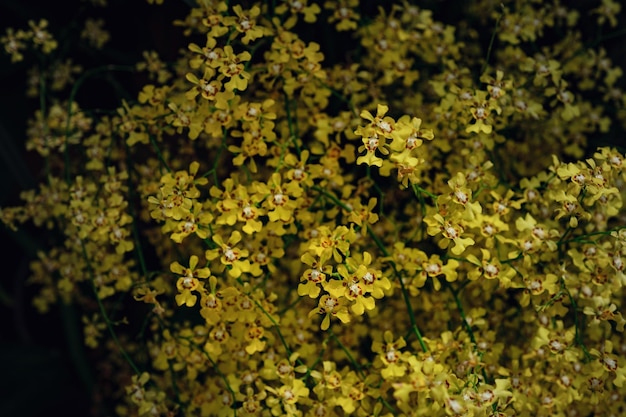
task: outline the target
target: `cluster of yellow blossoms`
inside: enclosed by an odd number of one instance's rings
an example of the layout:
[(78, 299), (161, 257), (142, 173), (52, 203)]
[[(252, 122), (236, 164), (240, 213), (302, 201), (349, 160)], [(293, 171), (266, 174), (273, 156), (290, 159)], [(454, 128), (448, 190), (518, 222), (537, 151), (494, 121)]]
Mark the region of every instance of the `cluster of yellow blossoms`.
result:
[[(151, 50), (136, 67), (150, 82), (109, 116), (81, 108), (71, 95), (37, 111), (29, 127), (27, 146), (47, 161), (39, 188), (22, 192), (23, 205), (1, 208), (0, 217), (12, 229), (28, 221), (47, 231), (51, 237), (32, 264), (32, 283), (41, 287), (33, 305), (44, 314), (55, 303), (73, 303), (84, 313), (85, 343), (116, 369), (116, 381), (103, 381), (117, 414), (124, 416), (511, 416), (614, 416), (626, 414), (626, 321), (620, 311), (626, 303), (626, 158), (623, 147), (595, 145), (626, 128), (626, 97), (620, 88), (623, 74), (602, 44), (619, 22), (620, 4), (615, 0), (594, 1), (590, 20), (560, 1), (476, 0), (464, 3), (466, 19), (451, 25), (438, 20), (435, 13), (404, 0), (374, 7), (355, 0), (247, 2), (202, 0), (174, 23), (190, 40), (175, 62), (165, 63)], [(30, 41), (47, 54), (57, 47), (43, 20), (26, 31), (8, 29), (1, 43), (16, 62)], [(578, 27), (584, 20), (609, 34), (594, 39)], [(326, 62), (324, 47), (342, 59)], [(322, 47), (328, 36), (342, 41)]]

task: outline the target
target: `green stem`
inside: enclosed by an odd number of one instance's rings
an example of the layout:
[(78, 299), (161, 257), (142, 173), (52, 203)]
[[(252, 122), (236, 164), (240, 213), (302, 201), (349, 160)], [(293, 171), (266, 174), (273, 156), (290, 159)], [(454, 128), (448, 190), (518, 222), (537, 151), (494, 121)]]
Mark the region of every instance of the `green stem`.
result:
[(290, 100), (286, 92), (284, 94), (284, 106), (286, 114), (288, 126), (290, 136), (288, 141), (284, 142), (281, 146), (282, 147), (280, 158), (275, 171), (276, 173), (282, 167), (287, 147), (293, 142), (295, 146), (298, 156), (300, 156), (301, 151), (298, 144), (297, 139), (297, 128), (294, 123), (292, 119), (290, 107)]
[(152, 146), (156, 154), (158, 159), (163, 167), (165, 167), (168, 172), (169, 173), (173, 172), (165, 160), (155, 139), (153, 135), (149, 133), (149, 139)]
[[(474, 334), (469, 323), (459, 296), (460, 291), (456, 291), (450, 284), (446, 282), (445, 284), (450, 291), (453, 297), (458, 310), (465, 329), (468, 334), (473, 345), (474, 349), (478, 350), (477, 342)], [(481, 373), (486, 383), (488, 378), (484, 367), (481, 367)], [(479, 355), (482, 359), (482, 353), (479, 352)]]
[(86, 263), (92, 288), (101, 314), (109, 332), (115, 344), (126, 361), (137, 375), (141, 375), (141, 372), (132, 359), (123, 347), (113, 327), (113, 325), (107, 313), (103, 303), (98, 294), (98, 290), (94, 278), (94, 272), (84, 243), (81, 239), (81, 246), (84, 259)]
[(499, 24), (500, 24), (501, 19), (504, 14), (504, 10), (502, 10), (499, 14), (496, 20), (488, 48), (486, 57), (480, 72), (479, 76), (483, 74), (485, 71), (488, 65), (492, 51)]
[(330, 329), (329, 330), (330, 335), (333, 339), (345, 353), (348, 359), (352, 364), (361, 378), (365, 380), (365, 375), (360, 364), (356, 361), (351, 353), (343, 343), (339, 339), (335, 333)]
[(416, 184), (412, 184), (414, 193), (419, 199), (422, 193), (430, 197), (436, 204), (438, 196), (420, 187)]
[(428, 348), (424, 340), (420, 330), (417, 325), (410, 299), (402, 278), (396, 268), (395, 263), (391, 263), (395, 274), (401, 287), (401, 290), (404, 300), (409, 315), (409, 319), (411, 324), (411, 329), (417, 338), (421, 348), (424, 353), (428, 352)]
[(595, 232), (587, 233), (565, 240), (564, 239), (565, 235), (564, 234), (556, 244), (561, 245), (572, 242), (577, 242), (590, 243), (590, 241), (586, 241), (587, 237), (602, 235), (609, 235), (613, 232), (616, 232), (621, 230), (626, 229), (626, 226), (622, 226), (607, 230)]
[(93, 377), (91, 373), (89, 363), (83, 348), (83, 343), (80, 336), (80, 331), (77, 325), (76, 311), (73, 305), (60, 302), (60, 310), (70, 356), (76, 370), (89, 396), (93, 395), (94, 389), (94, 384)]
[(467, 320), (466, 313), (465, 315), (464, 309), (460, 300), (458, 292), (454, 290), (450, 284), (446, 282), (445, 284), (448, 288), (453, 297), (461, 318), (466, 331), (475, 347), (477, 343), (473, 332), (470, 325)]
[(181, 413), (181, 415), (185, 415), (185, 407), (180, 398), (180, 390), (177, 383), (176, 382), (175, 372), (172, 361), (168, 359), (168, 369), (172, 377), (171, 379), (172, 389), (174, 393), (175, 399), (176, 404), (180, 407)]
[(573, 310), (574, 320), (575, 334), (575, 338), (576, 342), (583, 352), (585, 357), (585, 360), (589, 361), (591, 359), (591, 355), (588, 350), (584, 342), (581, 334), (580, 327), (578, 311), (578, 306), (574, 298), (571, 293), (567, 287), (565, 282), (563, 278), (561, 278), (561, 283), (563, 291), (566, 293), (572, 306)]
[(263, 307), (257, 300), (253, 299), (255, 304), (264, 314), (270, 321), (276, 332), (281, 342), (285, 349), (288, 356), (291, 356), (293, 352), (287, 343), (281, 331), (278, 323)]

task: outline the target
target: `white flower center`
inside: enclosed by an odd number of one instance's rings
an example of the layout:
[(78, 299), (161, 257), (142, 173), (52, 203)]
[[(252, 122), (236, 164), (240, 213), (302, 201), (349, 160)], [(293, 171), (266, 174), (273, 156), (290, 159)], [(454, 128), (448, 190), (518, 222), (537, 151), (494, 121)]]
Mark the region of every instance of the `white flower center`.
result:
[(303, 8), (303, 4), (299, 1), (296, 0), (296, 1), (291, 2), (291, 7), (294, 9), (299, 11), (300, 10)]
[(378, 127), (382, 130), (387, 133), (391, 132), (392, 129), (390, 124), (388, 122), (384, 121), (380, 121), (378, 124)]
[(254, 216), (254, 212), (253, 211), (249, 205), (248, 205), (243, 208), (243, 213), (245, 218), (251, 218)]
[(467, 194), (460, 190), (456, 190), (454, 194), (457, 199), (459, 202), (460, 203), (464, 205), (468, 202), (469, 198), (468, 198)]
[(295, 396), (293, 392), (289, 389), (288, 389), (284, 391), (283, 397), (285, 401), (289, 401), (295, 398)]
[(539, 239), (541, 239), (541, 240), (545, 238), (545, 231), (540, 227), (536, 227), (532, 229), (532, 234)]
[(387, 350), (386, 354), (386, 358), (388, 362), (393, 363), (397, 361), (398, 357), (396, 350), (392, 347), (391, 347)]
[(624, 264), (619, 254), (617, 254), (613, 256), (613, 265), (618, 271), (622, 271), (624, 268)]
[(361, 289), (357, 283), (352, 283), (349, 287), (349, 289), (351, 293), (353, 296), (357, 296), (361, 294)]
[(300, 180), (304, 177), (304, 173), (302, 169), (298, 168), (296, 168), (293, 173), (294, 177), (296, 180)]
[(310, 280), (314, 282), (317, 282), (319, 279), (321, 274), (319, 270), (317, 269), (313, 269), (310, 274)]
[(445, 231), (447, 234), (449, 239), (454, 239), (458, 238), (458, 234), (456, 230), (451, 226), (447, 226), (445, 227)]
[(614, 359), (609, 357), (605, 357), (604, 360), (603, 359), (605, 365), (609, 370), (614, 371), (617, 369), (618, 365), (617, 361)]
[(378, 147), (379, 143), (379, 142), (378, 138), (374, 137), (370, 137), (368, 140), (368, 145), (367, 147), (369, 151), (373, 151)]
[(498, 274), (499, 272), (499, 268), (496, 266), (492, 264), (487, 264), (484, 269), (487, 274), (491, 276), (494, 276)]
[(236, 256), (233, 250), (229, 248), (224, 251), (224, 257), (230, 262), (232, 262), (236, 260)]
[(621, 158), (620, 158), (617, 156), (612, 156), (609, 158), (609, 162), (613, 165), (617, 166), (621, 166), (622, 162)]
[(427, 273), (433, 275), (438, 274), (440, 273), (442, 269), (441, 266), (435, 263), (431, 263), (433, 264), (428, 264), (425, 269), (426, 269)]

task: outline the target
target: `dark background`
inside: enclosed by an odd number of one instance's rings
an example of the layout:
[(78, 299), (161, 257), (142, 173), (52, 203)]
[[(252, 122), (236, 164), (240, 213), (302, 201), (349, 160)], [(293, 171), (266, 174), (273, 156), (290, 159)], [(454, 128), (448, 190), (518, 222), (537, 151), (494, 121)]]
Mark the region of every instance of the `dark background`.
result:
[[(26, 226), (19, 234), (0, 227), (2, 271), (0, 279), (0, 417), (32, 417), (58, 415), (69, 417), (90, 415), (92, 404), (88, 391), (96, 370), (89, 367), (90, 353), (88, 349), (76, 349), (82, 342), (82, 327), (79, 313), (70, 306), (53, 308), (50, 314), (40, 315), (31, 306), (33, 291), (25, 282), (29, 274), (28, 265), (41, 241), (41, 231)], [(26, 28), (28, 19), (48, 18), (50, 30), (60, 42), (58, 53), (69, 50), (74, 61), (87, 69), (107, 64), (132, 65), (139, 61), (143, 50), (157, 50), (164, 60), (174, 59), (179, 49), (188, 43), (179, 30), (171, 24), (174, 19), (183, 19), (190, 8), (184, 0), (165, 0), (164, 5), (149, 5), (145, 0), (108, 0), (108, 6), (101, 9), (81, 0), (45, 1), (0, 0), (0, 36), (4, 35), (7, 27)], [(26, 120), (39, 105), (38, 100), (25, 98), (27, 72), (36, 62), (25, 52), (26, 60), (13, 65), (4, 51), (0, 53), (0, 207), (19, 204), (19, 191), (34, 188), (42, 160), (24, 151)], [(136, 92), (146, 80), (139, 76), (120, 73), (115, 75), (116, 88), (112, 88), (112, 80), (97, 77), (88, 81), (76, 98), (83, 108), (116, 108), (126, 92)], [(76, 25), (88, 17), (103, 18), (112, 38), (102, 51), (94, 51), (77, 41), (82, 28)], [(419, 6), (435, 10), (435, 18), (451, 24), (463, 17), (462, 1), (420, 1)], [(318, 39), (320, 32), (309, 31), (301, 36), (321, 43), (328, 62), (342, 58), (342, 42), (350, 42), (347, 38), (325, 36)], [(626, 47), (621, 37), (607, 42), (606, 46), (610, 56), (623, 67)], [(576, 5), (584, 15), (594, 1), (564, 2)], [(375, 11), (375, 2), (367, 0), (362, 8), (365, 13)], [(622, 135), (602, 139), (623, 146)], [(487, 32), (481, 34), (485, 48), (491, 34)], [(83, 374), (85, 369), (91, 369), (88, 375)]]
[[(29, 273), (29, 262), (42, 240), (41, 231), (26, 226), (17, 234), (0, 225), (1, 253), (0, 296), (0, 417), (32, 417), (61, 415), (67, 417), (92, 416), (92, 402), (89, 394), (89, 385), (96, 377), (97, 370), (90, 366), (90, 348), (75, 349), (83, 344), (80, 313), (69, 306), (55, 307), (46, 315), (38, 314), (31, 304), (34, 289), (25, 283)], [(163, 59), (174, 59), (178, 49), (186, 45), (180, 30), (171, 24), (174, 19), (183, 19), (190, 7), (182, 1), (166, 1), (162, 6), (150, 5), (144, 0), (108, 0), (108, 7), (95, 7), (84, 1), (76, 0), (47, 1), (0, 0), (0, 36), (4, 36), (8, 27), (27, 29), (29, 20), (48, 19), (50, 30), (59, 42), (58, 54), (67, 54), (85, 69), (95, 68), (105, 64), (132, 65), (140, 61), (143, 50), (157, 50)], [(39, 106), (38, 99), (25, 97), (27, 72), (36, 62), (28, 52), (24, 53), (25, 61), (13, 64), (2, 49), (0, 55), (0, 207), (20, 204), (19, 191), (34, 188), (41, 168), (41, 160), (25, 150), (25, 132), (28, 119)], [(87, 80), (76, 98), (84, 109), (115, 109), (126, 91), (135, 93), (145, 80), (126, 73), (116, 73), (114, 81), (118, 88), (113, 88), (112, 80), (100, 76)], [(94, 51), (78, 40), (82, 28), (76, 24), (88, 17), (104, 19), (104, 26), (111, 34), (111, 39), (102, 51)], [(69, 88), (57, 96), (68, 97)]]

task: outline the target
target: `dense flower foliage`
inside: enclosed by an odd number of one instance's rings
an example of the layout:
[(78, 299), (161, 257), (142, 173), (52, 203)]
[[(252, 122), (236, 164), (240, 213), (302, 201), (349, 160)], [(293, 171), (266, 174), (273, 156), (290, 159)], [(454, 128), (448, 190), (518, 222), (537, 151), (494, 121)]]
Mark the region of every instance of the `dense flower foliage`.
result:
[[(157, 51), (146, 51), (134, 69), (150, 81), (110, 114), (83, 109), (74, 96), (88, 72), (68, 59), (37, 71), (29, 96), (44, 95), (28, 126), (26, 147), (46, 161), (38, 188), (22, 192), (23, 205), (1, 208), (0, 219), (15, 230), (30, 222), (53, 237), (31, 265), (31, 283), (40, 289), (32, 305), (44, 315), (54, 303), (72, 303), (83, 313), (84, 343), (112, 368), (105, 398), (120, 416), (336, 416), (614, 416), (626, 414), (626, 340), (623, 333), (626, 278), (626, 157), (622, 146), (594, 146), (593, 140), (626, 126), (626, 99), (620, 87), (624, 76), (599, 39), (580, 29), (581, 20), (610, 34), (617, 27), (621, 9), (618, 0), (597, 0), (589, 18), (561, 1), (467, 1), (467, 21), (444, 23), (431, 11), (404, 0), (382, 5), (366, 14), (357, 0), (246, 2), (199, 0), (186, 16), (172, 22), (188, 39), (175, 62), (162, 62)], [(0, 42), (13, 61), (54, 54), (59, 46), (46, 19), (7, 29)], [(88, 19), (80, 35), (95, 49), (104, 48), (110, 36), (102, 19)], [(321, 42), (306, 29), (312, 25), (349, 42), (335, 45), (338, 62), (328, 62)]]

